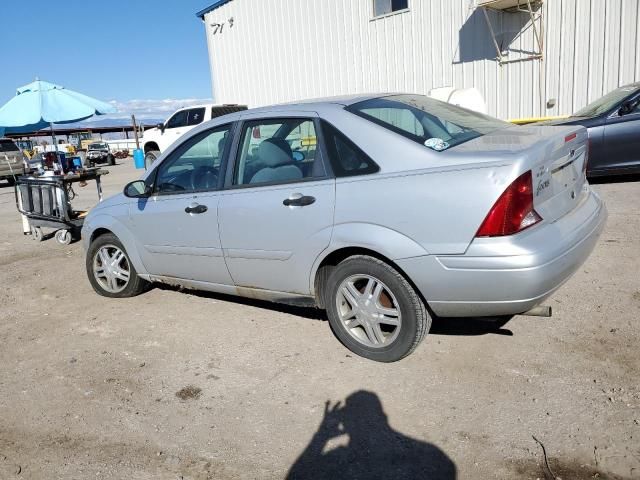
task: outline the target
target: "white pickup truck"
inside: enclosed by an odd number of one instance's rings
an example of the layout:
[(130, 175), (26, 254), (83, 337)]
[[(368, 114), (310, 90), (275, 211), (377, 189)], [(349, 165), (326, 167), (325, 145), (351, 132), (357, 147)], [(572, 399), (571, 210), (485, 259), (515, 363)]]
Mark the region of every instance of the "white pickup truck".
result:
[(247, 105), (229, 104), (204, 104), (181, 109), (177, 111), (164, 122), (151, 129), (144, 132), (142, 140), (143, 149), (145, 156), (145, 166), (149, 166), (157, 159), (161, 152), (165, 151), (170, 145), (188, 131), (205, 121), (227, 114), (247, 109)]

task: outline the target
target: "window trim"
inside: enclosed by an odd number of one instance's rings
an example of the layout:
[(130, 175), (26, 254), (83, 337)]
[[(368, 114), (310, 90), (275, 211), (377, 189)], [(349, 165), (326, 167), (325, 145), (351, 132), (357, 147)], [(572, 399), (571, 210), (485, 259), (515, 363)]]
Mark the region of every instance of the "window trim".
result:
[[(251, 188), (269, 187), (305, 183), (325, 180), (333, 178), (333, 172), (327, 159), (323, 141), (319, 116), (297, 115), (278, 116), (272, 116), (252, 118), (246, 118), (239, 122), (237, 126), (237, 132), (233, 144), (234, 149), (230, 152), (228, 164), (231, 168), (226, 168), (224, 190), (239, 190)], [(318, 156), (315, 161), (321, 160), (324, 168), (325, 175), (321, 177), (309, 177), (286, 181), (279, 181), (256, 183), (238, 184), (234, 184), (235, 174), (240, 161), (241, 149), (241, 145), (244, 135), (245, 130), (248, 124), (275, 123), (298, 119), (312, 121), (316, 132), (317, 145), (322, 144), (321, 148), (315, 150)]]
[[(206, 192), (218, 192), (224, 189), (224, 180), (226, 173), (226, 166), (233, 141), (235, 138), (235, 132), (236, 122), (232, 122), (213, 127), (195, 134), (178, 146), (155, 168), (152, 174), (147, 180), (151, 180), (152, 196), (157, 197), (180, 195), (191, 195)], [(219, 130), (228, 129), (232, 142), (226, 141), (220, 162), (218, 180), (216, 188), (200, 189), (196, 190), (169, 192), (160, 192), (156, 190), (157, 186), (157, 179), (159, 172), (167, 163), (175, 160), (177, 155), (178, 158), (200, 141)]]
[(372, 11), (371, 9), (372, 15), (369, 21), (374, 21), (387, 18), (392, 16), (410, 12), (411, 10), (411, 0), (407, 0), (407, 6), (406, 8), (393, 11), (384, 14), (376, 15), (375, 8), (375, 4), (376, 0), (372, 0), (371, 7), (372, 5)]

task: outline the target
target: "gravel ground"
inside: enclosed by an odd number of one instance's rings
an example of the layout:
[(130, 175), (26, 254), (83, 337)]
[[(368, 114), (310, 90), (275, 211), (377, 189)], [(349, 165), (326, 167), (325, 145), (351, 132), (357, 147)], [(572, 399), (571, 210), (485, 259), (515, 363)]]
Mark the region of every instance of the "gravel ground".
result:
[[(97, 296), (86, 281), (82, 245), (59, 246), (52, 238), (39, 244), (22, 234), (11, 187), (0, 186), (0, 478), (66, 479), (103, 478), (151, 479), (402, 478), (454, 479), (501, 478), (553, 478), (544, 463), (543, 443), (552, 474), (563, 479), (604, 478), (640, 478), (640, 384), (638, 380), (640, 295), (640, 184), (637, 178), (622, 182), (610, 181), (593, 186), (606, 200), (611, 215), (598, 247), (580, 271), (547, 302), (554, 308), (554, 318), (515, 317), (505, 325), (476, 320), (437, 320), (423, 344), (409, 358), (394, 364), (378, 364), (352, 355), (332, 336), (324, 312), (160, 287), (134, 299), (112, 300)], [(105, 180), (106, 193), (114, 193), (137, 174), (128, 158), (112, 168)], [(79, 190), (79, 204), (91, 205), (96, 195), (91, 185)]]

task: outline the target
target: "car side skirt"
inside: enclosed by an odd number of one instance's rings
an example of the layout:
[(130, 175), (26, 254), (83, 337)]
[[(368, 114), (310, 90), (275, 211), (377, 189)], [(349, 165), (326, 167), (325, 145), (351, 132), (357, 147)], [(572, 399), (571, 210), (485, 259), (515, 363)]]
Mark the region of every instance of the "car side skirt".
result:
[(247, 287), (219, 284), (193, 280), (165, 276), (149, 275), (145, 274), (139, 276), (148, 281), (186, 288), (242, 297), (296, 306), (311, 307), (317, 307), (315, 299), (311, 296), (304, 295), (293, 293), (276, 291)]

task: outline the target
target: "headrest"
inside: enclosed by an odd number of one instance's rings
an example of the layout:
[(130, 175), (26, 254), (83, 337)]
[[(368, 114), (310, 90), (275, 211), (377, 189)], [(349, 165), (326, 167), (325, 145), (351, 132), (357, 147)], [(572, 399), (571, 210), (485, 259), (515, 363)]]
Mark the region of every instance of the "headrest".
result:
[(271, 138), (265, 140), (260, 144), (258, 152), (259, 158), (265, 166), (273, 168), (293, 162), (293, 157), (291, 148), (289, 144), (286, 140), (279, 138)]

